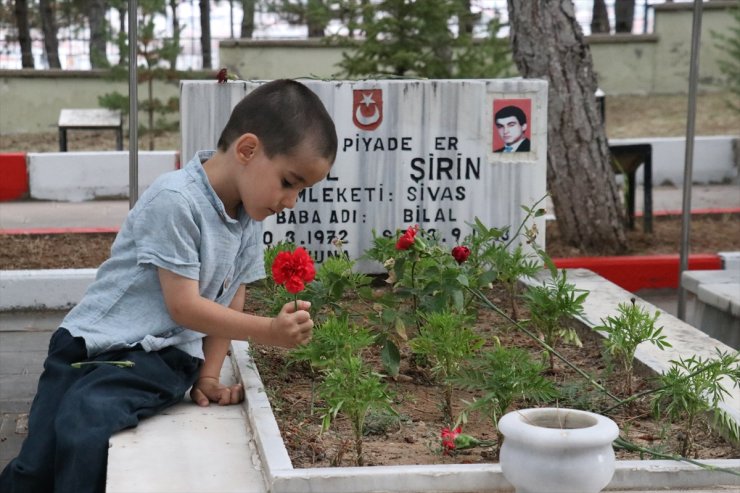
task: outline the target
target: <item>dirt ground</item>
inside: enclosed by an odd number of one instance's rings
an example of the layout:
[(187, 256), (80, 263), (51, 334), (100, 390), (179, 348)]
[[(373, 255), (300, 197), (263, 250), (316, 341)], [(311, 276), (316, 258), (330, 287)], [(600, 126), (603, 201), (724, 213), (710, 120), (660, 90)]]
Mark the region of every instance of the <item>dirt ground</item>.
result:
[[(0, 269), (84, 268), (95, 268), (107, 258), (115, 235), (107, 233), (85, 233), (80, 234), (26, 235), (0, 235)], [(736, 251), (740, 246), (740, 214), (694, 216), (691, 223), (691, 242), (690, 253), (716, 253), (722, 251)], [(681, 220), (680, 216), (660, 217), (654, 219), (654, 232), (650, 234), (645, 233), (638, 227), (629, 233), (629, 255), (677, 254), (680, 250)], [(547, 251), (553, 257), (571, 257), (583, 255), (578, 249), (562, 244), (556, 223), (548, 222), (546, 236)]]
[[(652, 136), (659, 137), (684, 136), (686, 132), (687, 97), (683, 95), (660, 95), (640, 96), (630, 95), (628, 96), (606, 96), (606, 114), (607, 138), (623, 138)], [(696, 120), (696, 135), (719, 135), (736, 134), (740, 126), (740, 113), (732, 110), (726, 102), (733, 96), (728, 92), (700, 94), (697, 99)], [(0, 135), (0, 152), (58, 152), (58, 135), (54, 133), (42, 133), (40, 134), (22, 134)], [(115, 150), (115, 137), (113, 131), (68, 131), (68, 147), (70, 151)], [(154, 138), (154, 150), (180, 150), (179, 132), (171, 132)], [(139, 150), (149, 149), (149, 136), (139, 134)], [(123, 148), (128, 149), (127, 139)]]

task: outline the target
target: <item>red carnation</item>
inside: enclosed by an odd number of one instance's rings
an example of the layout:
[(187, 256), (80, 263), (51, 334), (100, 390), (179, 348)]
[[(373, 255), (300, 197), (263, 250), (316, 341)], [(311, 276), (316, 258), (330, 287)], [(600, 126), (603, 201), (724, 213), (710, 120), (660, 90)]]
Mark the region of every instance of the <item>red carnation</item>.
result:
[(456, 447), (455, 440), (462, 431), (461, 425), (451, 430), (449, 427), (444, 427), (441, 431), (441, 438), (443, 450), (443, 455), (449, 455), (451, 451), (455, 450)]
[(457, 246), (452, 249), (451, 254), (456, 261), (460, 264), (464, 263), (470, 255), (470, 249), (466, 246)]
[(294, 252), (284, 251), (278, 253), (272, 265), (272, 273), (275, 283), (284, 285), (289, 293), (296, 294), (305, 288), (305, 284), (314, 280), (315, 276), (315, 270), (313, 260), (304, 248), (297, 248)]
[(406, 250), (410, 248), (413, 244), (415, 240), (415, 236), (417, 231), (416, 227), (410, 226), (401, 236), (398, 240), (396, 244), (396, 250)]

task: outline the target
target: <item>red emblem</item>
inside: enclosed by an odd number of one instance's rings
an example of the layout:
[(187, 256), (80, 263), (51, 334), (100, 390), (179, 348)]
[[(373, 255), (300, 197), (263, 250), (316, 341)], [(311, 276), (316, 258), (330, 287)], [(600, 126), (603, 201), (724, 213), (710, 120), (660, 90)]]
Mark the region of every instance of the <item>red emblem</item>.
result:
[(353, 92), (353, 122), (359, 129), (370, 131), (375, 129), (381, 124), (383, 117), (382, 89), (355, 89)]

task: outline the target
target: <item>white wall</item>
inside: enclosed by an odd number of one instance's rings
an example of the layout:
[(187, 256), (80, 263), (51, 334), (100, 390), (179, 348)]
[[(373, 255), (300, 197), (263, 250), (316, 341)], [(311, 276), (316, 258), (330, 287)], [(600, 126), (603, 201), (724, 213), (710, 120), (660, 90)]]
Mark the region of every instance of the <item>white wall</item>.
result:
[[(737, 182), (738, 176), (738, 159), (735, 155), (734, 146), (738, 136), (695, 136), (692, 171), (692, 184), (709, 184)], [(676, 186), (682, 186), (683, 182), (685, 162), (685, 138), (681, 137), (662, 138), (658, 137), (647, 137), (638, 139), (609, 139), (609, 145), (621, 144), (623, 145), (648, 143), (652, 145), (652, 181), (654, 186), (669, 184)], [(636, 174), (639, 185), (643, 183), (643, 166), (641, 166)]]
[[(125, 151), (108, 152), (29, 153), (27, 157), (29, 178), (30, 198), (37, 199), (77, 202), (96, 199), (127, 198), (129, 190), (129, 153)], [(139, 153), (138, 184), (140, 194), (161, 174), (176, 169), (178, 161), (177, 151), (149, 151)]]

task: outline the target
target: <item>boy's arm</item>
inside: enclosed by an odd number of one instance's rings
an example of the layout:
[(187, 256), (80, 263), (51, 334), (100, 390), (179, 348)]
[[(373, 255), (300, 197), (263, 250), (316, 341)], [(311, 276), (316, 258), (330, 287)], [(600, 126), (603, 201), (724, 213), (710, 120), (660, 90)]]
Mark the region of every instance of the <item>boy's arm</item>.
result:
[(240, 310), (234, 310), (202, 297), (199, 292), (198, 281), (180, 276), (164, 269), (159, 268), (159, 278), (167, 308), (171, 318), (179, 325), (212, 336), (229, 340), (250, 340), (261, 344), (291, 347), (308, 342), (311, 338), (313, 323), (309, 312), (310, 302), (298, 301), (299, 310), (296, 311), (293, 302), (286, 303), (277, 317), (273, 318), (257, 316), (244, 313)]
[[(213, 336), (206, 336), (203, 340), (204, 361), (198, 380), (191, 390), (190, 395), (192, 400), (201, 406), (208, 406), (210, 402), (216, 402), (220, 405), (238, 404), (244, 400), (244, 390), (242, 384), (236, 384), (229, 387), (220, 383), (220, 374), (224, 360), (228, 353), (231, 340)], [(234, 310), (242, 312), (244, 307), (246, 289), (242, 284), (238, 289), (229, 307)]]

